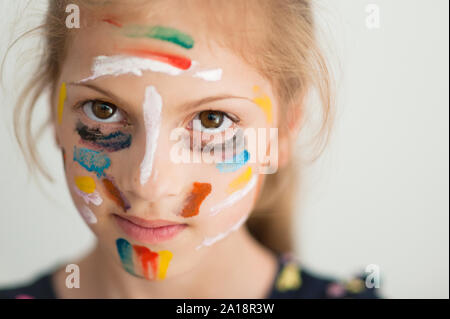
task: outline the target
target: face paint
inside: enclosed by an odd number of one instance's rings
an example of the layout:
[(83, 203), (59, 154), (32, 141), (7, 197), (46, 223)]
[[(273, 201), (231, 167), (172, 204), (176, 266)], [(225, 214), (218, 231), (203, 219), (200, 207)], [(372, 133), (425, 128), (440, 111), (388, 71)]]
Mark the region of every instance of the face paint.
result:
[(218, 241), (219, 241), (225, 238), (233, 232), (240, 228), (245, 222), (247, 219), (249, 215), (247, 215), (243, 217), (234, 225), (227, 231), (219, 234), (217, 236), (205, 238), (201, 244), (202, 245), (196, 246), (196, 250), (202, 249), (200, 248), (210, 246), (212, 245)]
[(110, 177), (105, 177), (105, 178), (101, 180), (106, 190), (106, 192), (107, 196), (119, 206), (126, 212), (127, 210), (131, 208), (131, 207), (128, 201), (122, 193), (115, 184), (112, 178)]
[(144, 26), (129, 26), (124, 29), (124, 35), (128, 37), (135, 38), (141, 38), (145, 37), (173, 43), (186, 49), (191, 49), (194, 45), (194, 41), (192, 37), (175, 29), (161, 26), (154, 26), (150, 27)]
[(248, 183), (252, 176), (252, 168), (250, 167), (249, 166), (246, 170), (235, 179), (231, 182), (228, 188), (228, 192), (231, 193), (235, 192), (240, 189), (244, 188), (247, 183)]
[(115, 20), (111, 18), (106, 18), (102, 20), (103, 22), (113, 25), (113, 26), (121, 28), (123, 25)]
[(93, 129), (88, 127), (80, 122), (77, 125), (76, 130), (81, 138), (81, 142), (97, 148), (107, 150), (105, 151), (112, 152), (119, 151), (126, 148), (130, 147), (132, 139), (131, 134), (126, 134), (119, 131), (106, 135), (105, 135), (97, 128)]
[[(126, 240), (121, 238), (116, 241), (117, 249), (122, 262), (124, 269), (131, 274), (136, 275), (133, 263), (133, 251), (137, 256), (137, 258), (140, 262), (140, 267), (142, 268), (143, 276), (148, 279), (153, 280), (160, 280), (165, 279), (168, 267), (173, 256), (171, 252), (166, 250), (157, 252), (154, 252), (144, 246), (132, 245)], [(149, 271), (149, 263), (151, 267), (151, 275)]]
[(66, 153), (64, 148), (61, 148), (63, 160), (63, 167), (65, 171), (66, 169)]
[[(262, 109), (266, 116), (267, 122), (272, 125), (272, 103), (268, 95), (263, 95), (260, 97), (254, 98), (253, 101), (256, 104)], [(253, 89), (255, 93), (259, 93), (260, 89), (257, 85)]]
[(59, 93), (59, 96), (57, 110), (57, 116), (58, 124), (61, 124), (62, 122), (63, 113), (64, 109), (64, 105), (66, 97), (66, 84), (64, 81), (61, 85)]
[(167, 64), (182, 70), (187, 70), (192, 66), (192, 61), (188, 58), (178, 56), (169, 54), (156, 52), (148, 50), (142, 49), (133, 49), (121, 49), (120, 51), (128, 55), (159, 61), (163, 63)]
[(93, 224), (97, 223), (97, 219), (95, 215), (89, 207), (85, 206), (83, 206), (80, 210), (80, 214), (87, 224)]
[(73, 187), (73, 188), (76, 194), (82, 198), (86, 204), (87, 205), (91, 203), (96, 206), (98, 206), (102, 204), (103, 200), (100, 195), (97, 191), (95, 191), (92, 193), (86, 193), (82, 191), (77, 187)]
[(145, 91), (145, 99), (143, 105), (144, 122), (146, 130), (146, 145), (144, 158), (140, 167), (141, 168), (140, 181), (141, 185), (144, 185), (150, 177), (152, 173), (153, 160), (157, 145), (157, 141), (159, 136), (160, 123), (161, 119), (162, 99), (154, 86), (148, 86)]
[(91, 150), (84, 148), (78, 148), (74, 145), (74, 151), (73, 160), (77, 162), (89, 172), (95, 172), (99, 178), (104, 176), (104, 170), (110, 167), (111, 161), (107, 155), (103, 153)]
[(184, 70), (160, 61), (144, 58), (121, 55), (115, 56), (100, 56), (94, 59), (91, 76), (80, 81), (80, 83), (96, 79), (105, 76), (117, 76), (127, 74), (132, 74), (136, 76), (142, 76), (144, 71), (149, 71), (163, 73), (174, 76), (182, 74)]
[(211, 69), (213, 70), (209, 70), (199, 71), (194, 74), (193, 77), (200, 78), (206, 81), (211, 81), (213, 82), (221, 80), (222, 76), (222, 69)]
[(193, 184), (193, 188), (190, 195), (187, 200), (184, 208), (180, 216), (187, 217), (192, 217), (198, 215), (200, 207), (205, 198), (211, 193), (211, 184), (207, 183), (200, 183), (196, 182)]
[(234, 172), (238, 170), (245, 165), (248, 161), (250, 157), (249, 151), (245, 150), (239, 154), (234, 156), (232, 160), (230, 161), (226, 161), (216, 164), (216, 167), (220, 172), (225, 173)]
[(121, 260), (123, 268), (129, 273), (133, 275), (135, 275), (134, 271), (133, 260), (133, 250), (131, 245), (127, 240), (120, 238), (116, 240), (116, 243), (117, 249)]
[(76, 177), (75, 180), (75, 184), (78, 188), (81, 191), (88, 194), (94, 193), (96, 186), (94, 179), (90, 177), (86, 176), (81, 176), (83, 177)]
[(257, 175), (253, 175), (253, 177), (252, 178), (244, 188), (232, 194), (223, 201), (217, 204), (211, 208), (211, 211), (210, 216), (214, 216), (221, 212), (223, 209), (231, 206), (240, 200), (244, 197), (255, 187), (257, 180)]

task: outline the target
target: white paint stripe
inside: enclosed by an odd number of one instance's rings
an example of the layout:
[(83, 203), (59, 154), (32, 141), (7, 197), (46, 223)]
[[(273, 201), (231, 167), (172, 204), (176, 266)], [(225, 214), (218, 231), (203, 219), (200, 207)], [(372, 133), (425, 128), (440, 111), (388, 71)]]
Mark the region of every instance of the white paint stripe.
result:
[(244, 197), (255, 187), (257, 180), (257, 174), (254, 174), (250, 181), (249, 181), (245, 187), (240, 190), (235, 192), (228, 197), (224, 200), (211, 208), (210, 212), (210, 216), (214, 216), (221, 212), (223, 209), (231, 206)]
[(203, 247), (210, 246), (217, 242), (217, 241), (221, 240), (225, 238), (233, 232), (240, 228), (245, 222), (249, 216), (249, 214), (245, 216), (244, 216), (235, 224), (227, 231), (219, 234), (219, 235), (213, 237), (209, 237), (205, 238), (201, 244), (202, 245), (197, 246), (196, 249), (197, 250), (201, 249)]
[(93, 224), (97, 223), (97, 219), (95, 215), (89, 207), (85, 206), (83, 206), (80, 211), (80, 213), (84, 220), (89, 224)]
[(213, 69), (209, 70), (199, 71), (194, 74), (193, 77), (200, 78), (206, 81), (218, 81), (222, 79), (222, 69)]
[(92, 74), (91, 76), (80, 81), (80, 82), (84, 82), (96, 79), (97, 78), (105, 76), (117, 76), (125, 74), (132, 74), (138, 76), (142, 76), (144, 71), (150, 71), (163, 73), (174, 76), (179, 75), (189, 70), (183, 70), (163, 62), (146, 58), (135, 57), (131, 56), (118, 55), (114, 56), (99, 56), (95, 58), (92, 67)]
[(78, 187), (74, 186), (73, 188), (76, 194), (82, 198), (85, 202), (87, 204), (91, 203), (97, 206), (101, 205), (103, 201), (99, 193), (96, 191), (90, 194), (88, 194), (78, 189)]
[(150, 177), (152, 173), (153, 162), (158, 140), (161, 120), (162, 99), (154, 86), (148, 86), (145, 91), (145, 97), (143, 107), (144, 120), (146, 131), (146, 146), (144, 158), (140, 166), (141, 170), (140, 181), (142, 186), (146, 183)]

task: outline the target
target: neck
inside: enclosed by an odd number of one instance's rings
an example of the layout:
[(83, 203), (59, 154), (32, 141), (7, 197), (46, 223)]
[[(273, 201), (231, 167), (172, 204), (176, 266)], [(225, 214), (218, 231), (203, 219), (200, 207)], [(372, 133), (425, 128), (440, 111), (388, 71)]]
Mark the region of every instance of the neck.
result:
[[(63, 269), (54, 275), (54, 279), (57, 295), (63, 298), (144, 298), (148, 299), (161, 298), (264, 298), (270, 291), (277, 269), (276, 256), (270, 251), (254, 240), (245, 227), (241, 228), (226, 238), (207, 248), (211, 251), (205, 255), (205, 259), (188, 272), (178, 276), (168, 277), (163, 281), (151, 282), (129, 275), (125, 270), (115, 263), (110, 262), (111, 257), (106, 254), (99, 245), (85, 258), (78, 263), (82, 277), (80, 289), (65, 289), (65, 279), (67, 275)], [(238, 266), (240, 271), (235, 271)]]

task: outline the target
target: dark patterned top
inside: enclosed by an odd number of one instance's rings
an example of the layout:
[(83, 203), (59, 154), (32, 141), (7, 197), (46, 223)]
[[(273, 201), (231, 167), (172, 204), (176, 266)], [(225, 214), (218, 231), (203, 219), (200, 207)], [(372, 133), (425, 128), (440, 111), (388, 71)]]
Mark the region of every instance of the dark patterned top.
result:
[[(367, 299), (380, 298), (376, 288), (367, 288), (365, 283), (367, 278), (363, 275), (344, 281), (339, 281), (314, 274), (314, 273), (302, 268), (300, 263), (290, 254), (283, 254), (278, 257), (278, 270), (273, 282), (272, 288), (266, 299), (298, 299), (302, 298), (317, 299), (333, 299), (352, 298)], [(51, 272), (41, 277), (30, 284), (8, 289), (0, 290), (0, 299), (57, 299), (51, 283)]]

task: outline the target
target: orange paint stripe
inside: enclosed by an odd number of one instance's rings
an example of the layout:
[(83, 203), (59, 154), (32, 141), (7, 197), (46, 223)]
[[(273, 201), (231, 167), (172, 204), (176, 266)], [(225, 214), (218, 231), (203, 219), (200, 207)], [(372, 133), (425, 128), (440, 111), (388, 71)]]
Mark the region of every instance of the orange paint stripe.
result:
[(102, 21), (115, 26), (121, 28), (123, 25), (115, 20), (110, 18), (105, 18), (107, 19), (103, 19)]
[(193, 189), (181, 214), (181, 216), (186, 217), (192, 217), (198, 215), (200, 206), (205, 198), (210, 194), (211, 190), (211, 184), (207, 183), (201, 183), (195, 182), (193, 185)]

